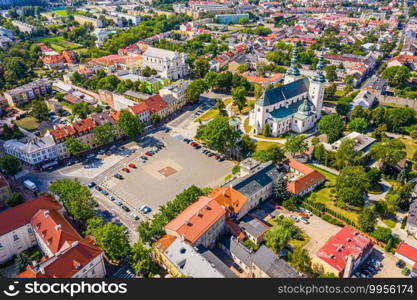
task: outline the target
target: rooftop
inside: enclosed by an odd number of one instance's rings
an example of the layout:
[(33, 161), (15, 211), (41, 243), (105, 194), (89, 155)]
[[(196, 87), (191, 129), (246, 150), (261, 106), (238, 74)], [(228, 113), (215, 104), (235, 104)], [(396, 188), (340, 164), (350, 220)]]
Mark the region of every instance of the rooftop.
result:
[(308, 92), (309, 82), (309, 78), (302, 78), (295, 81), (266, 91), (262, 97), (257, 100), (257, 105), (264, 106), (268, 106), (273, 105), (279, 102), (287, 100), (302, 94)]

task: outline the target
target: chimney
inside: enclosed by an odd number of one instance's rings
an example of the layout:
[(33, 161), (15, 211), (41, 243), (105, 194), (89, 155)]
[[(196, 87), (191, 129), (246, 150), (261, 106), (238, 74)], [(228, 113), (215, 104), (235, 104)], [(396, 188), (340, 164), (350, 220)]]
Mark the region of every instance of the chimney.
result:
[(57, 224), (55, 227), (55, 230), (60, 231), (61, 229), (61, 224)]
[(47, 217), (49, 216), (49, 210), (47, 209), (45, 210), (44, 211), (44, 216)]

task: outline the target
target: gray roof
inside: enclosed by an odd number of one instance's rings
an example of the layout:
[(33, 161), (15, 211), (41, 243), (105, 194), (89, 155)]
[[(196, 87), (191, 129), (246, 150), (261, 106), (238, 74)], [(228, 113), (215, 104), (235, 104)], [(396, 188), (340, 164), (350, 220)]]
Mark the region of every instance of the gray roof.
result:
[(269, 229), (269, 226), (268, 226), (260, 220), (256, 218), (249, 215), (247, 215), (241, 219), (238, 224), (241, 229), (251, 235), (251, 236), (258, 237), (262, 236), (265, 231)]
[(227, 247), (231, 253), (247, 266), (250, 267), (252, 262), (252, 258), (251, 257), (253, 253), (253, 251), (248, 248), (236, 238), (233, 236), (229, 237), (231, 238), (226, 238), (222, 241), (223, 245)]
[(308, 92), (309, 84), (309, 78), (302, 78), (293, 82), (274, 88), (267, 90), (261, 98), (257, 100), (257, 105), (264, 106), (269, 106), (285, 100), (290, 99), (297, 96), (302, 94)]
[(388, 81), (385, 79), (380, 78), (376, 76), (373, 76), (367, 80), (363, 86), (364, 89), (369, 88), (377, 90), (383, 90), (387, 87)]
[(238, 278), (238, 276), (230, 270), (230, 268), (226, 265), (211, 251), (206, 248), (202, 245), (201, 244), (198, 248), (198, 253), (206, 259), (211, 265), (213, 267), (221, 273), (222, 273), (225, 278)]
[(407, 220), (407, 223), (413, 226), (417, 226), (417, 200), (410, 205), (409, 212)]
[(270, 250), (266, 246), (262, 245), (252, 256), (252, 261), (257, 267), (263, 271), (272, 278), (297, 278), (301, 277), (297, 271), (287, 264), (284, 260), (279, 258)]
[(271, 161), (260, 166), (260, 169), (256, 173), (250, 174), (244, 177), (232, 181), (228, 184), (236, 190), (248, 197), (252, 196), (254, 194), (269, 184), (275, 181), (280, 173), (276, 167)]

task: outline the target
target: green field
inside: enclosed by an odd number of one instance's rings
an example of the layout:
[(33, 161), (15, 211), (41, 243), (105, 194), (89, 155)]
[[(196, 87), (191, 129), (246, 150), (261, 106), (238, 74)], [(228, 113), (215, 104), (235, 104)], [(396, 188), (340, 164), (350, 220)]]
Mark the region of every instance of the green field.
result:
[(60, 52), (64, 50), (73, 50), (77, 49), (82, 48), (82, 45), (65, 40), (63, 36), (58, 36), (56, 37), (48, 37), (40, 39), (39, 42), (45, 43), (47, 45), (57, 52)]
[(413, 139), (409, 138), (400, 138), (400, 140), (404, 143), (406, 147), (407, 159), (412, 159), (414, 153), (416, 152), (417, 148), (417, 144)]
[(346, 209), (336, 206), (334, 198), (337, 175), (331, 173), (327, 171), (310, 164), (308, 166), (316, 170), (326, 177), (327, 183), (321, 188), (311, 193), (310, 194), (307, 199), (311, 201), (314, 201), (322, 203), (328, 208), (342, 215), (355, 222), (359, 221), (358, 220), (359, 209), (352, 207), (348, 206)]

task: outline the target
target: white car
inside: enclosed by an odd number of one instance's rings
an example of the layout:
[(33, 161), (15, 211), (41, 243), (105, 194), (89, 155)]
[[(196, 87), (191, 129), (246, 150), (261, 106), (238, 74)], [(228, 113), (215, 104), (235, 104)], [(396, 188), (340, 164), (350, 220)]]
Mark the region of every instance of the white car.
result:
[(296, 216), (292, 215), (291, 215), (288, 217), (296, 222), (299, 222), (299, 220)]
[(308, 214), (309, 216), (313, 216), (313, 213), (306, 209), (304, 209), (304, 212)]
[(306, 219), (302, 217), (299, 217), (299, 220), (306, 224), (309, 224), (309, 221)]

